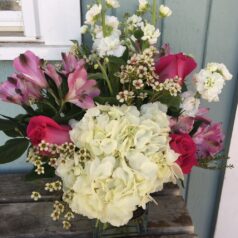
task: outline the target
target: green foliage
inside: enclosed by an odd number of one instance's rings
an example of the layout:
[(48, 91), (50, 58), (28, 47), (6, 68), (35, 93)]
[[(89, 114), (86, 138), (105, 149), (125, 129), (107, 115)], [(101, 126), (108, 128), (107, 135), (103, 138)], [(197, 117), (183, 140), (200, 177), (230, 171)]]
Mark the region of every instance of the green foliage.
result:
[(112, 105), (119, 105), (119, 104), (118, 100), (114, 97), (97, 97), (95, 98), (95, 102), (96, 102), (103, 105), (107, 104)]
[(32, 181), (44, 178), (51, 178), (55, 177), (55, 169), (47, 164), (43, 165), (45, 172), (44, 174), (38, 175), (35, 171), (36, 168), (34, 167), (27, 175), (26, 173), (25, 180), (28, 181)]
[(230, 168), (231, 169), (235, 167), (231, 164), (228, 164), (228, 160), (230, 159), (226, 154), (222, 153), (218, 154), (213, 157), (214, 156), (210, 156), (203, 158), (198, 158), (198, 167), (200, 167), (204, 169), (217, 170), (222, 170), (228, 168)]
[(28, 116), (26, 115), (19, 115), (14, 118), (9, 117), (2, 115), (5, 119), (1, 119), (0, 117), (0, 130), (8, 136), (13, 137), (22, 137), (26, 136), (26, 128), (28, 121)]
[(7, 141), (4, 145), (0, 146), (0, 164), (3, 164), (11, 162), (19, 158), (27, 149), (29, 145), (29, 141), (25, 138), (15, 138), (17, 139), (12, 139)]
[(196, 120), (194, 123), (192, 131), (189, 133), (191, 137), (196, 133), (199, 128), (204, 122), (203, 120)]
[(158, 97), (158, 101), (159, 101), (163, 104), (167, 105), (169, 107), (179, 108), (181, 101), (181, 100), (180, 96), (171, 96), (169, 92), (165, 91), (161, 93)]
[(123, 58), (119, 58), (112, 56), (109, 57), (108, 70), (108, 75), (113, 89), (114, 95), (115, 96), (117, 95), (120, 90), (120, 79), (117, 77), (115, 75), (116, 72), (119, 72), (122, 65), (125, 65), (125, 62)]

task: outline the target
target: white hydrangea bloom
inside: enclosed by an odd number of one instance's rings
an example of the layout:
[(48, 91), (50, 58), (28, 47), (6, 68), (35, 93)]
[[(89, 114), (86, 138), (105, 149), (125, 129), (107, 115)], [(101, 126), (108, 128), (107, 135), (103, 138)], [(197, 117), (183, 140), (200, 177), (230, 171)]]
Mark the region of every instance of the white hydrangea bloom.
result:
[(230, 80), (234, 77), (233, 76), (229, 71), (225, 65), (221, 63), (208, 63), (206, 69), (213, 73), (215, 72), (219, 73), (223, 76), (225, 80)]
[(208, 70), (202, 69), (199, 73), (194, 76), (194, 78), (197, 90), (201, 95), (202, 98), (210, 102), (214, 102), (219, 101), (219, 95), (222, 91), (225, 81), (222, 75), (221, 74), (216, 72), (212, 73), (212, 72)]
[(198, 111), (200, 103), (200, 100), (197, 98), (195, 98), (195, 93), (194, 93), (190, 91), (186, 91), (181, 95), (182, 99), (181, 107), (183, 112), (182, 113), (183, 115), (188, 116), (194, 117)]
[[(73, 212), (86, 216), (91, 219), (95, 218), (104, 223), (109, 223), (115, 226), (121, 226), (127, 224), (133, 215), (133, 211), (139, 206), (145, 207), (146, 203), (152, 200), (150, 194), (162, 189), (165, 182), (175, 182), (179, 178), (183, 179), (183, 174), (180, 167), (175, 162), (179, 155), (169, 148), (169, 134), (170, 130), (168, 116), (160, 109), (167, 110), (161, 103), (152, 103), (144, 105), (140, 112), (135, 106), (128, 106), (124, 105), (120, 107), (114, 106), (100, 105), (94, 108), (88, 110), (82, 120), (78, 122), (74, 121), (70, 123), (73, 129), (70, 133), (71, 139), (77, 147), (86, 149), (90, 153), (91, 159), (77, 163), (78, 159), (72, 158), (64, 170), (61, 165), (57, 169), (57, 175), (61, 177), (63, 181), (68, 186), (64, 186), (65, 194), (73, 189), (72, 199), (68, 203)], [(73, 170), (74, 176), (69, 177)]]
[(159, 9), (159, 14), (161, 18), (163, 18), (171, 16), (172, 12), (170, 8), (164, 5), (161, 5)]
[(149, 4), (147, 0), (139, 0), (139, 10), (140, 12), (144, 12), (148, 7), (148, 3)]
[(109, 6), (113, 8), (117, 8), (121, 6), (120, 5), (118, 1), (116, 0), (106, 0), (106, 2)]
[(161, 35), (160, 30), (155, 28), (156, 27), (152, 25), (148, 23), (146, 25), (142, 27), (142, 32), (143, 30), (144, 35), (142, 38), (142, 40), (146, 41), (147, 39), (151, 45), (156, 44), (159, 36)]
[(86, 15), (86, 19), (85, 23), (88, 24), (92, 25), (95, 24), (95, 18), (101, 13), (102, 9), (102, 5), (100, 4), (95, 4), (87, 11)]

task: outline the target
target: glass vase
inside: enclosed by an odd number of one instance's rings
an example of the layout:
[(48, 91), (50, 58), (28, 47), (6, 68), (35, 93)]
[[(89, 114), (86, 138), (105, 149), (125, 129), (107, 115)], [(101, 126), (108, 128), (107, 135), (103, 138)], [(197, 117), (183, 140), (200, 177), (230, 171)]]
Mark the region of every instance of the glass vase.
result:
[(128, 237), (138, 235), (142, 235), (146, 233), (147, 231), (148, 213), (148, 209), (146, 208), (145, 210), (141, 208), (139, 208), (133, 212), (133, 217), (129, 222), (127, 225), (120, 227), (114, 227), (109, 224), (104, 224), (98, 221), (96, 223), (93, 232), (93, 238), (111, 238)]

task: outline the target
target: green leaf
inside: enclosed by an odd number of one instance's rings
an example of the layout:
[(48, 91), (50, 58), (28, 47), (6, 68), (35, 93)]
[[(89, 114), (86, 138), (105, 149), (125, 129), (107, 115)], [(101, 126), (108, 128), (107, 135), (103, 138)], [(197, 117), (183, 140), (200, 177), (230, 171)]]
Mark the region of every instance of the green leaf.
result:
[(140, 39), (144, 36), (144, 34), (142, 30), (141, 29), (137, 29), (139, 30), (136, 30), (134, 34), (135, 38)]
[(108, 69), (109, 76), (114, 93), (114, 95), (117, 95), (120, 89), (120, 80), (119, 78), (115, 76), (115, 73), (119, 72), (121, 68), (122, 65), (125, 65), (125, 61), (121, 58), (117, 58), (117, 57), (110, 56), (109, 58)]
[(20, 131), (16, 128), (15, 129), (9, 130), (3, 130), (2, 132), (9, 137), (13, 137), (11, 138), (17, 137), (21, 137), (22, 135)]
[(44, 100), (42, 100), (37, 103), (38, 111), (37, 109), (38, 114), (43, 115), (50, 117), (51, 117), (55, 116), (58, 112), (57, 107), (52, 105), (51, 104), (49, 101), (42, 99)]
[[(3, 132), (6, 134), (9, 128), (9, 132), (10, 130), (12, 131), (11, 134), (13, 134), (13, 131), (18, 132), (18, 136), (25, 136), (26, 134), (26, 130), (27, 122), (25, 120), (27, 116), (25, 115), (19, 115), (14, 118), (9, 117), (4, 115), (0, 115), (3, 117), (7, 119), (8, 123), (8, 128), (7, 127), (5, 131), (3, 128)], [(6, 125), (7, 122), (5, 121), (6, 122), (1, 121), (4, 123), (3, 126)], [(10, 123), (12, 124), (12, 128), (10, 128)], [(15, 137), (14, 135), (13, 137)]]
[(3, 130), (1, 131), (6, 130), (11, 130), (15, 128), (15, 123), (12, 122), (12, 121), (4, 119), (0, 119), (0, 130)]
[(4, 145), (0, 146), (0, 164), (3, 164), (11, 162), (19, 158), (27, 149), (29, 145), (29, 141), (25, 138), (15, 138), (17, 139), (12, 139), (7, 141)]
[(14, 129), (16, 126), (17, 125), (13, 122), (9, 120), (3, 119), (0, 118), (0, 129), (1, 131), (10, 130)]
[(90, 73), (92, 74), (88, 74), (88, 78), (91, 79), (97, 80), (105, 78), (104, 77), (102, 73)]
[(103, 105), (107, 104), (112, 105), (119, 105), (119, 104), (118, 100), (114, 97), (98, 97), (94, 98), (95, 102), (99, 102), (98, 103)]
[(9, 120), (1, 119), (0, 117), (0, 130), (5, 134), (10, 137), (16, 137), (21, 136), (21, 132), (18, 129), (16, 125), (16, 124)]
[(158, 101), (159, 101), (164, 104), (165, 104), (169, 107), (179, 108), (181, 100), (180, 96), (171, 96), (169, 93), (165, 92), (159, 96)]
[(196, 133), (199, 128), (204, 122), (203, 120), (198, 120), (196, 121), (195, 122), (192, 130), (189, 134), (191, 135), (189, 136), (192, 136)]

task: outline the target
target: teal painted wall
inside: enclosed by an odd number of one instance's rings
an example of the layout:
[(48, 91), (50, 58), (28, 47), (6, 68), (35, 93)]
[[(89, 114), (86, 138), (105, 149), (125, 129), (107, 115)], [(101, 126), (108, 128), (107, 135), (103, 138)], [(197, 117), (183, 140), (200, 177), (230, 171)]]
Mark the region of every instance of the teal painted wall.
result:
[[(166, 20), (160, 27), (162, 32), (161, 43), (169, 42), (174, 52), (183, 51), (187, 53), (191, 53), (197, 60), (200, 68), (210, 61), (219, 62), (224, 62), (228, 67), (234, 76), (234, 80), (226, 85), (219, 103), (214, 103), (209, 105), (211, 109), (210, 116), (217, 121), (222, 121), (224, 126), (224, 132), (227, 133), (226, 148), (228, 150), (229, 143), (234, 115), (233, 105), (237, 102), (234, 96), (238, 87), (236, 83), (236, 79), (238, 68), (238, 16), (237, 12), (238, 4), (237, 0), (158, 0), (158, 2), (167, 4), (173, 11), (173, 16)], [(188, 207), (194, 222), (195, 228), (200, 238), (212, 238), (218, 206), (223, 175), (223, 172), (212, 171), (208, 171), (196, 168), (193, 172), (187, 179), (187, 186), (184, 192)], [(0, 173), (15, 171), (22, 171), (29, 168), (23, 158), (15, 162), (0, 167)], [(131, 12), (136, 9), (137, 0), (119, 0), (121, 8), (113, 11), (117, 16), (121, 18), (125, 10)], [(12, 71), (11, 62), (0, 62), (0, 81), (3, 81)], [(11, 115), (15, 114), (20, 110), (16, 107), (8, 104), (0, 103), (0, 113)], [(91, 1), (82, 0), (82, 11), (84, 14), (86, 10), (86, 6)], [(0, 143), (6, 139), (4, 135), (0, 134)]]

